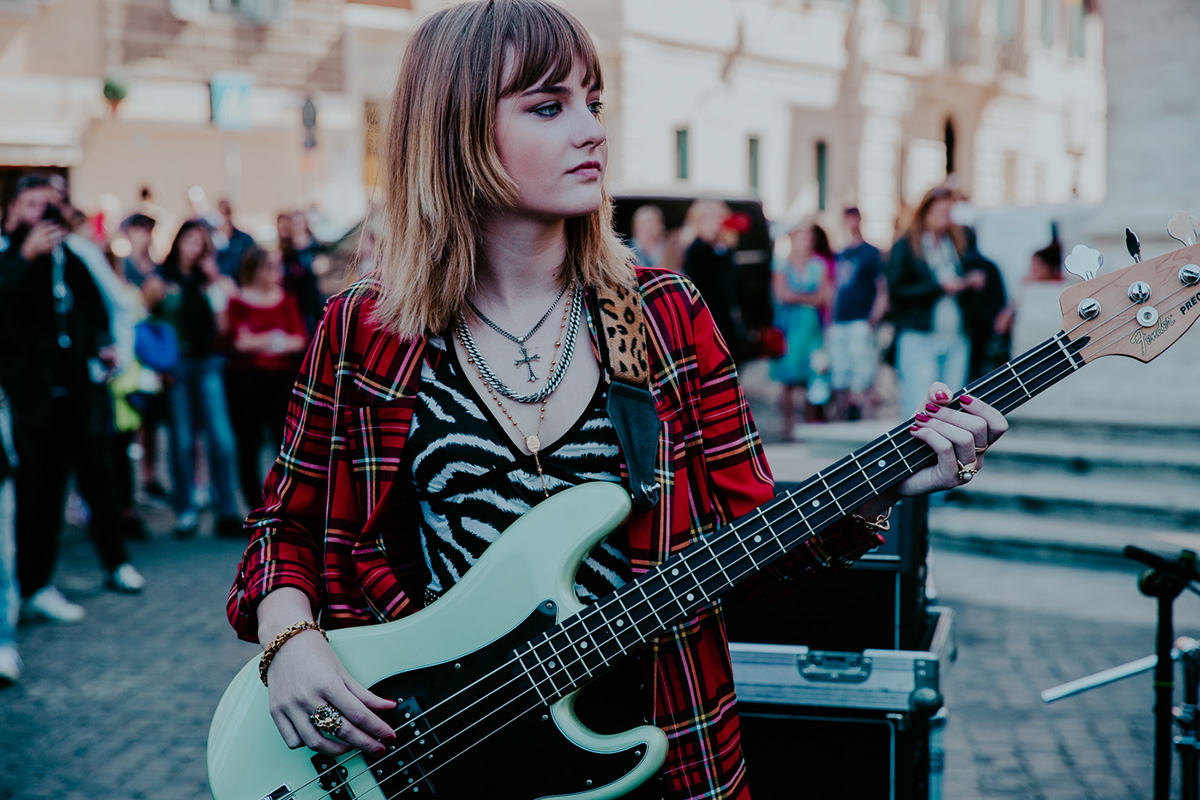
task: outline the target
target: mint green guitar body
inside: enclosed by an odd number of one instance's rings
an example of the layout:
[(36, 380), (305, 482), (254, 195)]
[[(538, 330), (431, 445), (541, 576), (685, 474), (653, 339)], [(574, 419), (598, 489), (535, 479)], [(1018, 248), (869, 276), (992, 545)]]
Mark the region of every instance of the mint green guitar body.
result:
[(222, 698), (211, 725), (208, 747), (209, 784), (215, 800), (391, 800), (395, 798), (523, 798), (564, 797), (597, 800), (622, 796), (655, 774), (666, 756), (666, 737), (659, 728), (644, 725), (616, 735), (600, 736), (582, 725), (573, 712), (574, 692), (547, 703), (530, 702), (532, 679), (514, 668), (512, 649), (582, 610), (573, 590), (575, 572), (586, 555), (627, 517), (631, 506), (625, 490), (614, 484), (590, 483), (567, 490), (543, 502), (507, 529), (457, 585), (431, 606), (397, 622), (329, 632), (329, 642), (355, 679), (402, 704), (389, 718), (399, 735), (397, 748), (379, 760), (357, 752), (328, 761), (307, 748), (287, 749), (269, 714), (267, 689), (259, 682), (257, 657), (240, 670)]

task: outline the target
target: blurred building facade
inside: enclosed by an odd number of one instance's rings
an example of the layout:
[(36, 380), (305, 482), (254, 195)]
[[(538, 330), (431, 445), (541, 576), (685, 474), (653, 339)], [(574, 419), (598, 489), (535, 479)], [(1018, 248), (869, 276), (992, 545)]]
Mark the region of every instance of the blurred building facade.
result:
[[(612, 147), (610, 178), (612, 189), (758, 195), (772, 218), (836, 211), (850, 203), (862, 207), (869, 237), (886, 240), (904, 208), (950, 173), (980, 206), (1099, 201), (1105, 194), (1105, 76), (1102, 57), (1103, 23), (1087, 0), (560, 0), (592, 30), (606, 65), (606, 116)], [(251, 221), (266, 222), (277, 209), (314, 205), (346, 223), (363, 213), (377, 183), (379, 129), (404, 44), (417, 23), (444, 0), (0, 0), (0, 166), (55, 166), (68, 170), (78, 204), (94, 209), (106, 193), (131, 206), (141, 185), (150, 185), (162, 206), (183, 215), (187, 188), (201, 185), (212, 200), (228, 194)], [(303, 123), (306, 100), (316, 116), (314, 147)], [(104, 98), (107, 82), (125, 95), (111, 107)]]

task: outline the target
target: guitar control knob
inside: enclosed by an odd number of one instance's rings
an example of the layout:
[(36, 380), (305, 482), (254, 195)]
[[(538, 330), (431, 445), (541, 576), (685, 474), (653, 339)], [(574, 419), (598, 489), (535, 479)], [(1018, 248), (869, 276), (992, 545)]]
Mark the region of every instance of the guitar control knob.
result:
[(1146, 306), (1139, 310), (1136, 316), (1139, 324), (1146, 328), (1151, 328), (1157, 326), (1159, 319), (1159, 313), (1155, 307), (1151, 306)]
[(1151, 287), (1145, 281), (1137, 281), (1130, 286), (1128, 290), (1128, 297), (1132, 302), (1141, 304), (1147, 302), (1151, 295)]
[(1093, 298), (1086, 298), (1079, 303), (1077, 310), (1080, 317), (1084, 320), (1092, 320), (1099, 316), (1101, 309), (1101, 304)]
[(1180, 270), (1179, 277), (1180, 282), (1186, 286), (1193, 286), (1200, 282), (1200, 266), (1193, 264), (1187, 264)]

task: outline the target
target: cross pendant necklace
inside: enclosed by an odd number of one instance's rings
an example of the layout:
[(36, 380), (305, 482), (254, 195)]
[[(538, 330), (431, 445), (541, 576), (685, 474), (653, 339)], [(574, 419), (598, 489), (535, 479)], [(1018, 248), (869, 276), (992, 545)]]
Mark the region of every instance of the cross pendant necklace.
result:
[(521, 349), (522, 357), (514, 361), (514, 366), (525, 366), (529, 372), (528, 382), (536, 382), (538, 379), (532, 368), (532, 361), (540, 361), (540, 356), (536, 354), (531, 356), (528, 352), (526, 343), (541, 327), (548, 318), (566, 291), (568, 285), (564, 285), (550, 307), (529, 332), (522, 336), (517, 336), (505, 330), (483, 314), (468, 297), (466, 300), (467, 304), (483, 323), (495, 331), (516, 344)]
[(519, 345), (523, 358), (514, 361), (514, 365), (519, 366), (525, 366), (529, 372), (528, 382), (534, 382), (538, 379), (532, 368), (531, 362), (536, 361), (540, 361), (540, 356), (537, 354), (530, 356), (527, 351), (526, 347), (522, 342)]

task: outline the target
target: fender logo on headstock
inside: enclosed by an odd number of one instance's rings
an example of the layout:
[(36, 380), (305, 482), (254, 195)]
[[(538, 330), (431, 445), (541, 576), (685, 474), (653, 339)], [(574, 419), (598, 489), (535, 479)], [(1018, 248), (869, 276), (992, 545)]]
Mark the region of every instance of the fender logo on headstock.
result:
[(1198, 304), (1200, 304), (1200, 291), (1194, 295), (1185, 303), (1180, 308), (1180, 314), (1186, 314), (1188, 310), (1194, 307)]
[(1137, 330), (1130, 338), (1130, 343), (1141, 347), (1142, 355), (1146, 355), (1149, 347), (1171, 327), (1175, 322), (1173, 315), (1163, 317), (1159, 320), (1158, 324), (1153, 330), (1141, 329)]

